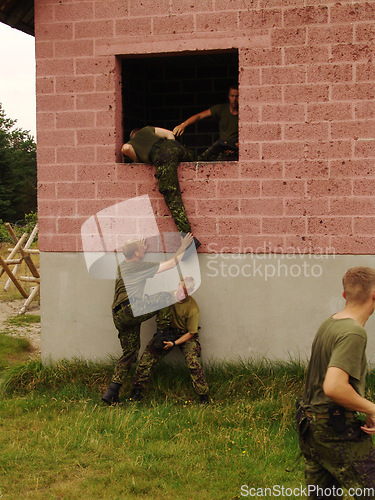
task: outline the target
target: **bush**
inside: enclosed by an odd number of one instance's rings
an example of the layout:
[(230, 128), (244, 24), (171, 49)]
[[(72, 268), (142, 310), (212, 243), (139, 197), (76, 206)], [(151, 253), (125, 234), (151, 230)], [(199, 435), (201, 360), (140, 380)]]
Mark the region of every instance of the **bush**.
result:
[[(25, 214), (25, 226), (23, 227), (23, 231), (28, 233), (29, 234), (31, 233), (35, 226), (38, 222), (38, 215), (37, 213), (32, 211), (28, 214)], [(37, 242), (38, 237), (36, 236), (37, 237), (33, 240)]]
[(5, 223), (0, 218), (0, 242), (11, 242), (12, 240), (11, 236), (10, 235), (5, 226)]
[[(24, 220), (18, 222), (12, 226), (14, 232), (19, 239), (22, 235), (25, 231), (26, 233), (30, 234), (38, 221), (38, 214), (34, 212), (30, 212), (29, 214), (25, 214)], [(0, 218), (0, 243), (2, 242), (13, 243), (13, 240), (5, 226), (5, 222)], [(38, 239), (38, 234), (34, 240), (35, 243)]]

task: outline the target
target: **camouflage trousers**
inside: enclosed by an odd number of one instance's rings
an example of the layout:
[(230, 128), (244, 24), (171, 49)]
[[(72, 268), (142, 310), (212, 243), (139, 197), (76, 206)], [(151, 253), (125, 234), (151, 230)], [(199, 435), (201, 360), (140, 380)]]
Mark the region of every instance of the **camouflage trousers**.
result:
[[(199, 342), (198, 333), (195, 336), (184, 343), (178, 346), (183, 354), (188, 368), (190, 372), (193, 388), (198, 395), (208, 395), (209, 389), (203, 369), (200, 362), (201, 347)], [(153, 368), (159, 360), (160, 360), (171, 350), (156, 349), (153, 344), (153, 339), (150, 340), (138, 364), (133, 380), (133, 387), (139, 389), (143, 389), (146, 385), (150, 378)]]
[(112, 379), (112, 382), (123, 384), (126, 377), (132, 364), (136, 362), (140, 346), (140, 329), (142, 323), (152, 317), (156, 316), (158, 328), (163, 329), (169, 325), (172, 318), (171, 310), (169, 306), (170, 300), (170, 294), (166, 292), (164, 292), (148, 296), (141, 301), (145, 311), (159, 307), (159, 310), (145, 313), (141, 315), (134, 317), (130, 304), (125, 305), (118, 311), (113, 313), (113, 318), (115, 326), (118, 331), (118, 335), (123, 353), (116, 365)]
[(309, 493), (309, 499), (319, 500), (328, 498), (333, 499), (342, 499), (342, 488), (357, 490), (357, 494), (354, 498), (364, 500), (375, 498), (375, 448), (372, 442), (372, 438), (359, 428), (364, 423), (357, 418), (346, 418), (346, 431), (339, 433), (330, 426), (327, 419), (309, 418), (305, 417), (305, 421), (302, 425), (303, 431), (299, 436), (299, 445), (305, 460), (305, 478)]
[(167, 206), (171, 213), (173, 219), (179, 231), (184, 233), (191, 232), (191, 228), (182, 199), (177, 170), (178, 164), (183, 161), (193, 161), (193, 154), (183, 146), (174, 140), (163, 139), (158, 142), (150, 154), (150, 160), (156, 167), (157, 172), (155, 176), (158, 180), (159, 191), (163, 196)]
[(216, 141), (212, 146), (198, 156), (198, 161), (206, 162), (219, 161), (238, 161), (238, 150), (236, 151), (230, 150), (226, 150), (220, 145), (220, 141)]

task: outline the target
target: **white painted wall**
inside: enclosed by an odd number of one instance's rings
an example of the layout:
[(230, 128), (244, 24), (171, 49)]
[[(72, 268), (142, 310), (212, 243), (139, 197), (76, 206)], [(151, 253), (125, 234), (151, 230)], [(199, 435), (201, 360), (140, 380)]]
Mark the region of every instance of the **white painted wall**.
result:
[[(200, 334), (204, 361), (249, 359), (262, 357), (287, 360), (291, 358), (308, 359), (312, 340), (319, 325), (327, 317), (343, 307), (341, 278), (348, 268), (360, 265), (375, 267), (375, 256), (327, 256), (208, 254), (199, 254), (202, 285), (193, 295), (201, 309)], [(88, 273), (82, 253), (41, 253), (41, 309), (42, 331), (42, 358), (44, 362), (75, 358), (90, 360), (105, 360), (112, 356), (118, 357), (121, 352), (116, 330), (112, 322), (111, 311), (114, 281), (93, 278)], [(375, 318), (370, 318), (366, 326), (369, 339), (367, 353), (370, 363), (375, 364)], [(154, 319), (143, 324), (141, 352), (154, 331)]]

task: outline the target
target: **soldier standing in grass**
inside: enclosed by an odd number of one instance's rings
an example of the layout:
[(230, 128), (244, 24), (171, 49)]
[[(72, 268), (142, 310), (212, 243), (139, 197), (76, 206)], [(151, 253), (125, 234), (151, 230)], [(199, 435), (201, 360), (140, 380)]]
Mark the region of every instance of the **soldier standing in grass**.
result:
[(140, 400), (142, 396), (142, 392), (150, 378), (153, 368), (173, 347), (178, 346), (181, 350), (185, 358), (186, 363), (189, 370), (194, 390), (199, 396), (201, 403), (208, 403), (209, 399), (208, 395), (209, 391), (205, 375), (199, 359), (201, 352), (201, 348), (198, 336), (199, 308), (195, 300), (189, 294), (193, 292), (195, 284), (194, 278), (190, 277), (186, 277), (181, 281), (175, 294), (176, 302), (170, 307), (172, 315), (171, 328), (172, 340), (167, 340), (159, 339), (157, 333), (147, 346), (138, 364), (133, 380), (133, 391), (131, 397), (135, 400)]
[[(178, 178), (177, 168), (179, 163), (183, 161), (193, 161), (193, 157), (192, 153), (176, 141), (173, 132), (169, 130), (161, 128), (147, 126), (141, 129), (135, 129), (130, 134), (130, 140), (122, 146), (122, 154), (126, 156), (135, 162), (150, 163), (155, 164), (157, 172), (155, 176), (158, 180), (159, 191), (163, 196), (178, 229), (182, 233), (187, 233), (192, 231), (182, 199)], [(194, 237), (196, 248), (200, 247), (200, 242)]]
[[(320, 327), (314, 339), (305, 385), (304, 393), (297, 412), (300, 448), (305, 459), (305, 474), (310, 499), (342, 498), (342, 488), (363, 490), (369, 493), (354, 498), (375, 498), (375, 448), (371, 439), (375, 434), (375, 404), (364, 398), (367, 368), (366, 353), (367, 334), (364, 327), (375, 307), (375, 269), (364, 267), (356, 267), (347, 271), (343, 278), (344, 297), (346, 301), (345, 308), (327, 319)], [(356, 412), (360, 412), (366, 415), (366, 422), (359, 419)]]
[[(161, 292), (148, 296), (143, 294), (147, 279), (151, 278), (157, 274), (172, 269), (179, 263), (188, 247), (194, 240), (189, 232), (183, 239), (179, 248), (172, 258), (164, 262), (143, 262), (147, 246), (143, 240), (138, 239), (128, 240), (123, 247), (125, 261), (120, 264), (115, 285), (115, 292), (112, 307), (113, 320), (117, 330), (123, 353), (117, 364), (110, 384), (102, 399), (105, 403), (110, 404), (119, 402), (119, 391), (132, 364), (136, 361), (140, 346), (140, 333), (141, 323), (156, 315), (158, 328), (162, 330), (168, 327), (172, 318), (170, 306), (174, 302), (170, 292)], [(137, 311), (135, 316), (133, 309)], [(125, 287), (124, 278), (126, 282)]]

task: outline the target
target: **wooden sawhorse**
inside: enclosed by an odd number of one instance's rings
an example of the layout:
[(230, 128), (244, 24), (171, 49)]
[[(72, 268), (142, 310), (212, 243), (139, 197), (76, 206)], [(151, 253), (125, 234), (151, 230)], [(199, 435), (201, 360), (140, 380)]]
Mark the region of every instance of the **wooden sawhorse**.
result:
[[(35, 226), (28, 239), (25, 232), (19, 240), (8, 222), (5, 225), (15, 244), (14, 248), (9, 249), (10, 253), (7, 259), (4, 259), (0, 256), (0, 278), (5, 271), (9, 278), (4, 287), (5, 292), (9, 289), (11, 282), (13, 283), (21, 294), (26, 300), (21, 309), (19, 314), (24, 314), (27, 308), (40, 292), (40, 276), (38, 271), (31, 258), (31, 254), (39, 253), (39, 249), (31, 249), (30, 247), (36, 237), (38, 229), (38, 225)], [(17, 279), (17, 274), (23, 261), (25, 263), (33, 276), (22, 276)], [(21, 282), (35, 283), (35, 288), (34, 286), (29, 294), (28, 294), (22, 285)], [(14, 266), (12, 270), (10, 266)], [(20, 256), (16, 257), (18, 253)], [(24, 243), (27, 238), (26, 243)]]

